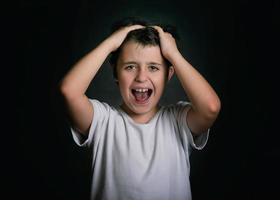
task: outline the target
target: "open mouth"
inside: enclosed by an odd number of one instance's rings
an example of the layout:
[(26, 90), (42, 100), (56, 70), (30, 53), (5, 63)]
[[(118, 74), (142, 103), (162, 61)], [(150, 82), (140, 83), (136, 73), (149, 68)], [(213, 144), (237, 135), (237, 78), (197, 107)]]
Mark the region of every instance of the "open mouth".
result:
[(136, 89), (132, 89), (132, 93), (135, 98), (135, 101), (140, 104), (145, 104), (149, 99), (153, 92), (153, 90), (148, 88), (134, 88)]

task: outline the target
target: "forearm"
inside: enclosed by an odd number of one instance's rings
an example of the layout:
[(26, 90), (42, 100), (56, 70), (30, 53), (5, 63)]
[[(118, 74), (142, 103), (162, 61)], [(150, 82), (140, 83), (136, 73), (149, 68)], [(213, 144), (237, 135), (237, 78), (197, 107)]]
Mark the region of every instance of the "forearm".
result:
[(173, 66), (175, 71), (178, 78), (181, 83), (184, 90), (192, 104), (194, 110), (204, 116), (208, 117), (212, 117), (212, 115), (216, 115), (220, 108), (220, 102), (219, 98), (214, 90), (210, 85), (198, 71), (188, 62), (184, 58), (179, 51), (172, 55), (169, 59)]
[(84, 95), (88, 87), (105, 60), (112, 50), (112, 45), (109, 40), (108, 38), (101, 43), (93, 50), (86, 55), (73, 66), (72, 68), (66, 75), (61, 82), (60, 88), (63, 94), (68, 96), (71, 97), (75, 97), (79, 96)]

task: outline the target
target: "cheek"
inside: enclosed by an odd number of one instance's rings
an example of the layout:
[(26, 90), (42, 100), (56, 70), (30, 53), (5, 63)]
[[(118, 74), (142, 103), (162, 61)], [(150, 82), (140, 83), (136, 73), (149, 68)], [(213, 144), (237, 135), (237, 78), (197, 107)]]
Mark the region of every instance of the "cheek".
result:
[(158, 76), (154, 77), (154, 83), (159, 87), (164, 87), (165, 84), (167, 79), (166, 76), (166, 74), (164, 73), (159, 74)]
[(120, 90), (124, 91), (128, 89), (131, 84), (132, 80), (131, 82), (131, 77), (129, 76), (127, 76), (123, 74), (119, 74), (118, 83), (119, 81), (119, 86)]

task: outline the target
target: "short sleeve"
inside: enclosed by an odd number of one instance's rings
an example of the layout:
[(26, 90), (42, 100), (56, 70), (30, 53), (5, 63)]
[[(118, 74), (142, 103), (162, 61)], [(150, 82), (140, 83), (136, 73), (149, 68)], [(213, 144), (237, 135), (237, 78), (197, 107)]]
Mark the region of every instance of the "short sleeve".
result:
[(102, 135), (102, 130), (104, 130), (104, 126), (106, 126), (107, 121), (110, 109), (110, 107), (108, 104), (99, 102), (98, 100), (93, 99), (89, 99), (92, 104), (94, 109), (94, 113), (93, 117), (92, 122), (89, 129), (88, 137), (86, 138), (80, 133), (71, 126), (70, 127), (71, 132), (74, 140), (77, 145), (84, 147), (88, 147), (92, 145), (95, 139), (97, 141), (101, 133)]
[(176, 104), (177, 110), (177, 120), (179, 124), (179, 128), (183, 142), (186, 146), (191, 147), (195, 149), (200, 150), (204, 148), (207, 143), (210, 129), (209, 129), (205, 132), (194, 138), (188, 125), (186, 119), (189, 109), (190, 111), (191, 105), (189, 102), (185, 102), (181, 101)]

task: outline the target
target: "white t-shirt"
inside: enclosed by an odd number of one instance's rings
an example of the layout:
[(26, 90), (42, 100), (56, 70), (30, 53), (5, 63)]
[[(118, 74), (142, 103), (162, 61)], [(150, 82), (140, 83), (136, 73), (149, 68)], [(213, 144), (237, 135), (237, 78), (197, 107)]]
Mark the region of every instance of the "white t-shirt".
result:
[(189, 178), (190, 167), (189, 158), (190, 152), (192, 148), (201, 149), (205, 146), (208, 138), (209, 132), (202, 134), (194, 140), (186, 122), (186, 116), (191, 104), (184, 102), (179, 102), (175, 105), (166, 106), (162, 106), (153, 118), (146, 124), (138, 124), (120, 108), (117, 109), (99, 101), (90, 99), (94, 107), (94, 117), (89, 132), (88, 138), (85, 141), (78, 132), (71, 128), (74, 140), (78, 145), (92, 148), (93, 154), (92, 173), (92, 182), (91, 199), (98, 200), (191, 200), (191, 192)]

